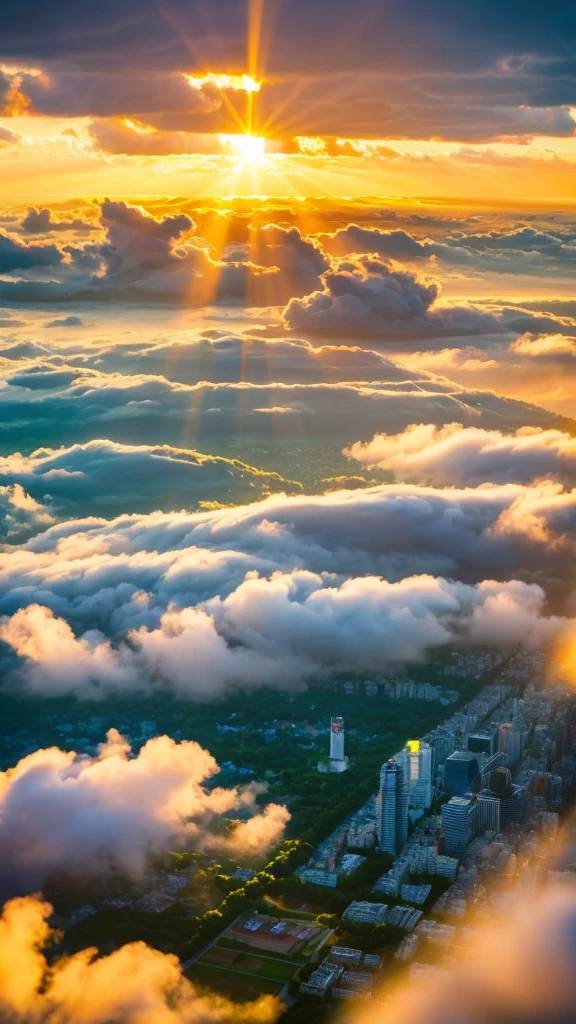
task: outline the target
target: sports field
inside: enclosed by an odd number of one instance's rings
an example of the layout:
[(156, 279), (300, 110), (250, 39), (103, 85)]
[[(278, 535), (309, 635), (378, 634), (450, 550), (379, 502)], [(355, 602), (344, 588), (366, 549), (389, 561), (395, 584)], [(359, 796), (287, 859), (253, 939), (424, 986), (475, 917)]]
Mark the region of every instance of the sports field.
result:
[(328, 929), (317, 927), (309, 920), (282, 919), (259, 915), (245, 915), (211, 946), (189, 970), (186, 975), (194, 982), (235, 998), (250, 999), (263, 992), (277, 994), (294, 975), (301, 965), (306, 962), (313, 951), (329, 934)]

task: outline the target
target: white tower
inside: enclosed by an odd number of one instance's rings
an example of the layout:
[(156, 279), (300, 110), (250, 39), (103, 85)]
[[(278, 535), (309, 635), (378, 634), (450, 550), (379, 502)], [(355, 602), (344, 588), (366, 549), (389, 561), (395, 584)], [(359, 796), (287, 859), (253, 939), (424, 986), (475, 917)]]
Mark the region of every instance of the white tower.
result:
[(344, 721), (342, 717), (333, 717), (331, 720), (330, 745), (330, 760), (344, 761), (344, 740), (345, 736), (344, 729)]
[(349, 766), (349, 762), (344, 753), (344, 742), (345, 736), (344, 725), (344, 721), (342, 717), (333, 717), (331, 720), (330, 737), (330, 753), (328, 761), (320, 761), (317, 769), (321, 772), (343, 772), (347, 770)]

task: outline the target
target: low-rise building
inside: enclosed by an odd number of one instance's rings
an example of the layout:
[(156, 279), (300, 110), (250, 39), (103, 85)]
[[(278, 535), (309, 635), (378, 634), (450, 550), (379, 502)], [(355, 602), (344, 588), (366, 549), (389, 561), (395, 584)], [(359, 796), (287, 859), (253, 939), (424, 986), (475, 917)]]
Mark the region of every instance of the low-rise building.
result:
[(301, 983), (299, 990), (300, 994), (309, 995), (321, 998), (325, 997), (332, 987), (337, 983), (344, 971), (343, 967), (338, 966), (334, 964), (324, 962), (311, 974), (307, 981)]
[(360, 963), (362, 958), (362, 950), (334, 945), (330, 950), (325, 962), (332, 962), (338, 964), (351, 964), (357, 967)]
[(343, 920), (352, 921), (356, 923), (364, 923), (374, 925), (384, 923), (388, 909), (388, 905), (381, 903), (374, 903), (367, 901), (354, 901), (346, 909), (342, 916)]

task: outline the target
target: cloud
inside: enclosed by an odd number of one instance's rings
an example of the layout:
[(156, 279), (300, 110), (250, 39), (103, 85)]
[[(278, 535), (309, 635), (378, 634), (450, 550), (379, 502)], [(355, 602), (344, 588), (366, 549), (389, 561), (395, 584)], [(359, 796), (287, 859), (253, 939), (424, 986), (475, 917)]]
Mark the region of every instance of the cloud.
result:
[(550, 613), (561, 614), (573, 582), (565, 567), (571, 563), (576, 519), (576, 491), (565, 491), (555, 482), (531, 486), (516, 484), (445, 490), (402, 484), (333, 492), (318, 497), (275, 495), (252, 505), (191, 513), (124, 515), (112, 521), (94, 518), (57, 523), (27, 542), (4, 550), (0, 587), (5, 677), (10, 686), (24, 685), (41, 693), (78, 693), (96, 700), (110, 692), (159, 692), (166, 685), (184, 697), (206, 701), (238, 689), (274, 685), (293, 688), (345, 665), (349, 671), (379, 671), (384, 663), (420, 660), (437, 644), (476, 641), (480, 623), (493, 605), (505, 609), (482, 635), (491, 642), (547, 642), (557, 623)]
[(303, 240), (296, 229), (274, 228), (248, 249), (238, 247), (222, 254), (220, 259), (211, 256), (204, 245), (195, 246), (192, 239), (186, 240), (196, 226), (185, 213), (157, 220), (141, 208), (107, 200), (101, 206), (101, 221), (107, 237), (107, 244), (102, 251), (106, 266), (105, 274), (91, 281), (102, 299), (131, 300), (142, 298), (153, 301), (182, 302), (187, 305), (198, 306), (213, 302), (245, 302), (250, 305), (282, 304), (293, 294), (301, 294), (318, 283), (318, 273), (328, 265), (324, 256), (310, 243)]
[(510, 351), (521, 356), (527, 356), (537, 364), (556, 364), (567, 369), (576, 369), (576, 337), (568, 337), (561, 334), (544, 335), (526, 333), (517, 338), (510, 346)]
[[(336, 574), (335, 585), (342, 579), (378, 574), (395, 581), (421, 572), (480, 582), (487, 575), (504, 580), (519, 571), (545, 581), (571, 580), (565, 569), (572, 549), (576, 508), (576, 492), (564, 492), (558, 484), (532, 486), (512, 485), (442, 490), (405, 484), (383, 485), (362, 490), (334, 491), (321, 496), (272, 496), (256, 504), (213, 511), (124, 515), (110, 521), (93, 517), (56, 524), (18, 547), (5, 551), (0, 569), (0, 614), (9, 615), (30, 604), (42, 603), (70, 622), (77, 637), (95, 629), (111, 637), (142, 627), (154, 631), (169, 608), (180, 610), (235, 592), (251, 571), (266, 579), (279, 570), (283, 575), (302, 569), (317, 575)], [(191, 630), (203, 628), (207, 643), (215, 638), (202, 617), (191, 618)], [(168, 619), (166, 625), (175, 624), (177, 637), (186, 632), (186, 620)], [(103, 639), (100, 635), (89, 633), (89, 651)]]
[[(434, 375), (407, 369), (392, 362), (381, 353), (364, 347), (330, 344), (315, 346), (307, 340), (294, 338), (270, 338), (231, 333), (220, 329), (210, 329), (200, 332), (184, 332), (175, 336), (168, 332), (165, 339), (138, 340), (129, 346), (111, 341), (74, 353), (66, 353), (69, 365), (109, 372), (163, 375), (170, 380), (191, 384), (204, 380), (216, 383), (241, 383), (268, 384), (272, 381), (282, 383), (312, 383), (356, 381), (419, 382), (426, 384), (436, 382), (440, 388), (445, 383)], [(29, 353), (21, 348), (21, 356), (50, 355), (49, 350), (31, 348)], [(0, 348), (0, 356), (6, 356), (8, 350)]]
[(540, 479), (559, 480), (567, 486), (576, 486), (576, 438), (562, 431), (522, 428), (511, 434), (453, 423), (440, 428), (430, 424), (410, 425), (403, 433), (394, 435), (378, 434), (368, 443), (358, 443), (346, 449), (345, 454), (369, 467), (391, 470), (398, 479), (437, 486), (477, 486), (490, 481), (497, 483), (515, 482), (528, 483)]
[[(529, 902), (519, 893), (507, 896), (506, 910), (496, 922), (475, 925), (452, 966), (440, 964), (439, 974), (424, 985), (405, 981), (387, 1004), (385, 1010), (370, 1011), (370, 1019), (380, 1024), (393, 1019), (409, 1019), (416, 1024), (442, 1024), (454, 1018), (454, 1006), (459, 1024), (479, 1024), (486, 1021), (496, 1021), (500, 1024), (567, 1024), (572, 1019), (576, 988), (574, 979), (576, 908), (576, 898), (573, 886), (548, 884), (531, 895)], [(368, 1019), (363, 1013), (357, 1016), (358, 1024)]]
[(26, 233), (33, 234), (45, 234), (53, 232), (71, 231), (84, 232), (93, 231), (97, 229), (97, 225), (76, 218), (71, 221), (53, 219), (52, 212), (47, 208), (43, 208), (29, 207), (27, 213), (21, 223), (21, 227)]
[(83, 326), (83, 322), (81, 318), (77, 316), (68, 316), (63, 318), (50, 321), (45, 324), (45, 328), (49, 328), (72, 327)]
[(402, 229), (390, 230), (362, 227), (356, 224), (350, 224), (343, 228), (339, 228), (334, 233), (318, 234), (317, 240), (324, 250), (334, 256), (341, 257), (362, 253), (374, 253), (386, 258), (403, 261), (412, 261), (428, 258), (430, 254), (422, 243), (413, 238), (411, 234)]
[(317, 243), (328, 253), (339, 258), (356, 254), (376, 254), (384, 258), (411, 263), (431, 260), (435, 270), (453, 268), (473, 275), (479, 273), (536, 274), (554, 276), (571, 271), (576, 251), (574, 231), (556, 228), (554, 234), (531, 227), (518, 227), (513, 230), (491, 230), (481, 234), (460, 230), (441, 239), (416, 238), (405, 230), (398, 228), (388, 230), (349, 224), (331, 233), (321, 233), (316, 236)]
[[(200, 154), (222, 155), (223, 149), (219, 134), (199, 131), (164, 131), (154, 128), (149, 124), (141, 125), (129, 119), (100, 117), (92, 121), (90, 128), (90, 134), (94, 144), (99, 151), (111, 154), (157, 156)], [(224, 119), (222, 127), (232, 127)], [(204, 126), (208, 129), (210, 125), (199, 125), (200, 130)]]
[(19, 341), (8, 345), (0, 346), (0, 358), (17, 361), (39, 357), (49, 356), (52, 352), (47, 346), (38, 344), (37, 342), (29, 341)]
[(122, 445), (100, 438), (86, 444), (57, 449), (41, 448), (29, 455), (0, 456), (0, 485), (24, 487), (29, 495), (39, 503), (35, 507), (50, 514), (68, 515), (97, 511), (101, 514), (136, 511), (169, 510), (206, 501), (239, 502), (258, 498), (272, 491), (299, 491), (301, 486), (273, 472), (260, 471), (238, 460), (212, 456), (168, 446)]
[[(105, 374), (99, 369), (80, 369), (61, 362), (40, 361), (5, 374), (6, 385), (0, 392), (0, 433), (5, 448), (36, 448), (39, 436), (49, 446), (67, 445), (72, 431), (80, 444), (103, 437), (129, 446), (154, 445), (160, 435), (166, 445), (181, 446), (183, 436), (193, 439), (194, 446), (213, 448), (215, 440), (241, 436), (244, 443), (262, 438), (263, 415), (274, 424), (269, 440), (288, 438), (306, 440), (306, 448), (322, 439), (339, 447), (356, 440), (367, 440), (380, 430), (395, 431), (415, 422), (432, 422), (440, 425), (456, 421), (488, 427), (553, 426), (556, 419), (552, 413), (527, 403), (500, 397), (493, 392), (469, 389), (437, 376), (414, 373), (384, 366), (381, 379), (365, 384), (350, 382), (303, 384), (214, 383), (205, 381), (189, 385), (167, 380), (164, 376), (134, 372)], [(291, 415), (274, 412), (290, 409)]]
[[(243, 304), (251, 307), (285, 305), (285, 325), (295, 328), (306, 313), (312, 332), (347, 336), (327, 324), (329, 307), (343, 313), (344, 330), (356, 329), (361, 337), (389, 336), (392, 325), (400, 337), (451, 337), (521, 330), (548, 330), (558, 319), (522, 307), (481, 308), (471, 305), (439, 304), (439, 282), (418, 279), (414, 273), (389, 266), (386, 259), (425, 263), (449, 280), (467, 274), (474, 280), (479, 274), (570, 275), (574, 253), (574, 238), (567, 227), (554, 235), (532, 227), (476, 233), (456, 232), (443, 238), (417, 238), (399, 226), (389, 229), (352, 225), (305, 236), (295, 224), (265, 223), (279, 211), (272, 207), (254, 211), (253, 219), (225, 215), (231, 235), (228, 242), (205, 211), (191, 203), (170, 204), (180, 212), (157, 216), (142, 207), (107, 199), (99, 205), (100, 223), (92, 226), (101, 233), (97, 240), (70, 243), (64, 246), (27, 246), (3, 236), (12, 256), (11, 278), (1, 282), (0, 293), (9, 303), (97, 302), (184, 305), (191, 308), (214, 304)], [(56, 219), (48, 209), (30, 208), (21, 228), (46, 234), (81, 229), (85, 221)], [(23, 279), (16, 270), (38, 268)], [(198, 235), (200, 221), (208, 237)], [(198, 223), (181, 208), (193, 211)], [(40, 274), (41, 265), (52, 268)]]
[(20, 542), (28, 536), (45, 528), (54, 522), (54, 517), (50, 509), (30, 496), (19, 483), (0, 486), (0, 540), (11, 542)]
[(576, 365), (575, 352), (576, 324), (556, 324), (553, 333), (524, 333), (515, 337), (508, 334), (475, 339), (473, 343), (433, 348), (426, 343), (428, 350), (401, 354), (402, 361), (408, 369), (444, 374), (464, 387), (484, 388), (517, 400), (536, 400), (540, 404), (559, 416), (570, 417), (574, 409), (574, 394)]
[(280, 839), (289, 815), (284, 807), (271, 804), (259, 813), (252, 790), (213, 786), (219, 768), (210, 754), (193, 741), (176, 742), (165, 735), (150, 740), (133, 756), (128, 741), (112, 728), (94, 758), (54, 747), (37, 750), (0, 775), (0, 883), (3, 894), (23, 895), (47, 884), (53, 876), (93, 881), (117, 872), (136, 880), (144, 876), (151, 855), (164, 853), (173, 846), (201, 849), (226, 848), (227, 841), (210, 832), (210, 824), (223, 813), (246, 818), (233, 834), (232, 847), (236, 853), (256, 852), (256, 838), (262, 854)]
[[(22, 268), (61, 264), (60, 271), (46, 280), (36, 275), (32, 280), (15, 278), (1, 282), (0, 291), (7, 300), (22, 302), (137, 302), (179, 304), (194, 307), (216, 303), (258, 306), (283, 305), (293, 296), (303, 295), (319, 285), (319, 274), (329, 266), (329, 258), (311, 241), (304, 239), (297, 228), (269, 225), (253, 230), (249, 242), (216, 248), (193, 235), (196, 223), (185, 213), (155, 217), (142, 207), (107, 199), (99, 204), (100, 224), (93, 227), (104, 233), (104, 241), (69, 244), (60, 250), (56, 245), (27, 246), (0, 234), (0, 268), (7, 273)], [(79, 228), (80, 221), (52, 221), (50, 211), (31, 208), (22, 225), (25, 230), (47, 232)]]
[(471, 306), (437, 305), (439, 289), (435, 282), (425, 282), (409, 271), (394, 270), (387, 261), (376, 255), (353, 255), (335, 263), (333, 268), (322, 275), (322, 288), (301, 299), (291, 299), (281, 314), (285, 328), (326, 337), (381, 340), (460, 336), (479, 334), (500, 333), (502, 329), (495, 317)]
[(424, 661), (433, 648), (455, 643), (525, 644), (534, 648), (545, 646), (566, 626), (566, 620), (544, 615), (546, 596), (541, 587), (516, 580), (506, 582), (484, 581), (476, 587), (430, 576), (412, 576), (394, 583), (375, 576), (352, 578), (341, 583), (301, 569), (264, 578), (253, 572), (224, 597), (217, 595), (195, 607), (169, 606), (155, 629), (145, 625), (128, 632), (116, 647), (94, 629), (76, 638), (67, 622), (40, 605), (24, 607), (0, 624), (0, 637), (21, 658), (21, 678), (27, 689), (47, 696), (69, 694), (94, 700), (113, 692), (157, 692), (160, 680), (183, 698), (206, 700), (217, 698), (232, 690), (274, 685), (283, 688), (299, 687), (309, 678), (327, 678), (336, 671), (381, 672), (383, 667)]
[[(384, 12), (375, 0), (359, 0), (353, 15), (345, 5), (336, 9), (323, 2), (311, 9), (303, 0), (295, 0), (289, 11), (263, 12), (261, 38), (270, 40), (266, 77), (258, 94), (260, 123), (273, 126), (277, 135), (321, 135), (339, 137), (479, 140), (573, 134), (574, 66), (564, 44), (574, 34), (574, 17), (568, 9), (558, 12), (553, 24), (536, 4), (528, 12), (515, 0), (508, 5), (505, 17), (494, 0), (457, 18), (453, 0), (436, 3), (434, 12), (421, 0)], [(5, 60), (30, 63), (15, 75), (3, 73), (2, 91), (13, 110), (15, 92), (22, 106), (50, 116), (137, 116), (149, 122), (153, 118), (174, 130), (226, 132), (232, 119), (219, 91), (210, 86), (192, 90), (181, 72), (190, 72), (189, 39), (194, 39), (204, 68), (221, 69), (223, 52), (229, 68), (244, 68), (249, 35), (241, 2), (233, 0), (220, 10), (177, 7), (178, 28), (154, 11), (125, 0), (121, 19), (107, 2), (90, 23), (76, 10), (72, 28), (61, 11), (49, 22), (38, 0), (34, 0), (28, 20), (12, 5), (6, 20)], [(344, 53), (342, 39), (350, 41)]]
[(162, 268), (167, 264), (173, 264), (181, 258), (175, 250), (176, 243), (194, 228), (194, 222), (185, 214), (170, 216), (157, 220), (140, 207), (130, 206), (124, 202), (105, 200), (100, 207), (101, 220), (110, 246), (108, 272), (113, 271), (120, 274), (139, 269), (153, 270)]
[(199, 994), (183, 975), (176, 957), (164, 954), (140, 942), (125, 945), (108, 956), (99, 957), (96, 949), (88, 949), (49, 963), (44, 951), (56, 938), (48, 923), (53, 908), (37, 897), (27, 897), (12, 900), (6, 904), (0, 921), (0, 1011), (4, 1019), (29, 1024), (48, 1019), (58, 1020), (59, 1024), (105, 1024), (112, 1020), (120, 1024), (136, 1024), (144, 1020), (149, 1024), (272, 1024), (283, 1008), (272, 996), (262, 996), (255, 1002), (236, 1005), (220, 997)]
[(0, 273), (7, 274), (19, 270), (27, 270), (40, 267), (54, 267), (62, 263), (63, 256), (59, 249), (54, 244), (24, 244), (4, 233), (0, 233)]
[(1, 126), (0, 131), (0, 146), (7, 146), (18, 145), (21, 139), (18, 133), (13, 132)]

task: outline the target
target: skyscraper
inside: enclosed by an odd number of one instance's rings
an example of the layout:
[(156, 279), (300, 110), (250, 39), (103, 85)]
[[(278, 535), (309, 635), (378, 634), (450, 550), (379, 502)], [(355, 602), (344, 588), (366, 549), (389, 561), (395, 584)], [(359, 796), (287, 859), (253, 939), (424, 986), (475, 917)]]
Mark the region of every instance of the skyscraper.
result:
[(495, 794), (488, 790), (482, 790), (478, 795), (476, 804), (477, 810), (477, 830), (480, 835), (488, 831), (497, 833), (500, 832), (500, 798)]
[(411, 808), (429, 809), (432, 802), (432, 748), (427, 742), (419, 740), (409, 740), (403, 752), (407, 757), (409, 768), (409, 804)]
[(453, 856), (461, 856), (476, 830), (476, 813), (475, 798), (470, 798), (459, 796), (454, 796), (441, 807), (442, 831), (444, 842), (444, 853)]
[(528, 807), (528, 796), (526, 788), (512, 783), (510, 771), (504, 767), (498, 767), (490, 772), (486, 780), (485, 786), (478, 795), (476, 807), (477, 811), (477, 830), (479, 834), (488, 831), (500, 832), (507, 825), (524, 820)]
[(380, 850), (395, 856), (406, 843), (408, 830), (409, 780), (409, 763), (407, 754), (403, 752), (396, 757), (392, 758), (382, 766), (380, 776), (380, 786), (377, 802), (377, 832)]
[(436, 779), (439, 769), (444, 766), (447, 757), (454, 752), (455, 746), (455, 736), (453, 731), (448, 728), (443, 726), (439, 726), (427, 734), (427, 739), (432, 749), (432, 770), (433, 778)]
[(479, 764), (473, 753), (465, 751), (456, 751), (448, 757), (445, 763), (444, 780), (444, 791), (451, 796), (462, 796), (469, 791), (471, 784), (479, 772)]
[(480, 754), (489, 757), (495, 753), (496, 745), (496, 736), (494, 732), (487, 733), (475, 733), (467, 735), (467, 750), (474, 754)]
[(498, 742), (498, 750), (508, 756), (509, 762), (512, 766), (519, 760), (522, 754), (523, 742), (523, 735), (513, 724), (507, 723), (501, 725), (499, 729)]

